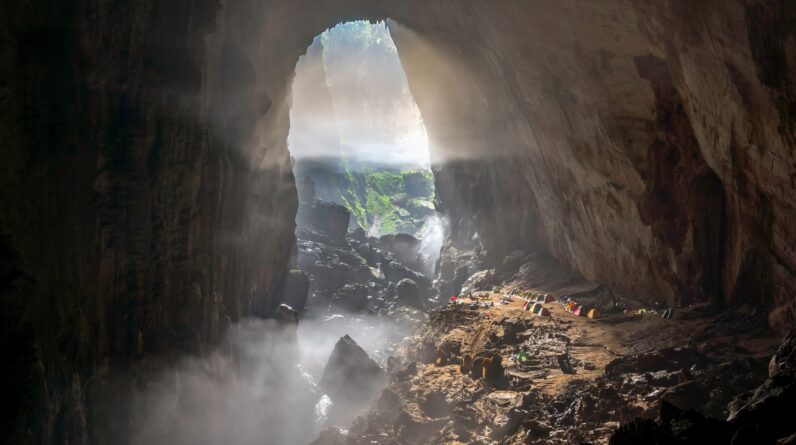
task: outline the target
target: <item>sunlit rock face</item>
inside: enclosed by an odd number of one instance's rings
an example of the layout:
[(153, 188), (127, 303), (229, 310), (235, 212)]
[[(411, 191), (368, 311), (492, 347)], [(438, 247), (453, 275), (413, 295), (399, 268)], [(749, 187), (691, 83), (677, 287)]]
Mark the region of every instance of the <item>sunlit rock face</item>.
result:
[(412, 91), (428, 130), (440, 206), (450, 218), (451, 243), (482, 246), (484, 262), (497, 259), (517, 245), (541, 248), (587, 277), (651, 299), (763, 304), (774, 327), (793, 324), (796, 289), (796, 213), (794, 87), (796, 81), (793, 1), (502, 1), (351, 0), (319, 3), (311, 0), (141, 1), (132, 3), (92, 0), (51, 3), (35, 0), (4, 5), (0, 80), (2, 99), (1, 226), (12, 268), (24, 279), (3, 290), (3, 339), (29, 346), (17, 365), (34, 397), (4, 417), (17, 438), (76, 442), (105, 438), (98, 429), (125, 430), (124, 411), (97, 410), (94, 404), (133, 385), (121, 376), (153, 357), (212, 345), (228, 319), (278, 308), (280, 283), (288, 269), (297, 200), (287, 150), (290, 85), (296, 63), (317, 34), (343, 20), (392, 18), (404, 26), (390, 28)]
[[(462, 158), (449, 175), (454, 187), (437, 186), (442, 204), (463, 200), (463, 205), (446, 206), (454, 225), (472, 220), (487, 251), (503, 251), (515, 239), (538, 244), (586, 276), (651, 299), (687, 304), (712, 299), (716, 302), (762, 304), (772, 307), (770, 322), (778, 327), (793, 321), (794, 260), (794, 206), (793, 119), (794, 39), (784, 26), (795, 10), (781, 2), (687, 6), (674, 2), (646, 5), (630, 2), (599, 2), (574, 6), (561, 2), (500, 8), (475, 4), (462, 22), (433, 27), (431, 15), (412, 32), (393, 32), (414, 94), (424, 115), (437, 159)], [(429, 55), (445, 54), (451, 63), (429, 62)], [(470, 32), (450, 38), (465, 26)]]

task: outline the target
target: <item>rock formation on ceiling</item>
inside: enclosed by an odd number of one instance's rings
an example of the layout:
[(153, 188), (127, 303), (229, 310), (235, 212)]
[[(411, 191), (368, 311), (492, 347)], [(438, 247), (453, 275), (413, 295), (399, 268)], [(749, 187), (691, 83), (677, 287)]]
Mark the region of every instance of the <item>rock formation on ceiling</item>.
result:
[(200, 351), (216, 342), (224, 325), (248, 314), (268, 315), (278, 307), (281, 284), (289, 267), (297, 198), (286, 147), (290, 83), (296, 62), (317, 33), (342, 20), (395, 18), (391, 31), (431, 138), (439, 203), (452, 222), (448, 250), (479, 250), (478, 261), (489, 264), (518, 246), (545, 250), (589, 279), (602, 281), (619, 291), (684, 303), (708, 298), (719, 304), (754, 303), (770, 309), (769, 322), (780, 329), (792, 325), (796, 308), (796, 197), (796, 91), (796, 4), (787, 0), (633, 1), (436, 1), (192, 0), (120, 2), (77, 0), (61, 2), (11, 1), (0, 7), (0, 58), (1, 214), (3, 276), (14, 279), (2, 287), (2, 345), (15, 364), (1, 379), (20, 386), (21, 402), (4, 413), (4, 429), (21, 441), (106, 442), (124, 427), (124, 412), (95, 409), (95, 405), (132, 387), (133, 376), (180, 351)]

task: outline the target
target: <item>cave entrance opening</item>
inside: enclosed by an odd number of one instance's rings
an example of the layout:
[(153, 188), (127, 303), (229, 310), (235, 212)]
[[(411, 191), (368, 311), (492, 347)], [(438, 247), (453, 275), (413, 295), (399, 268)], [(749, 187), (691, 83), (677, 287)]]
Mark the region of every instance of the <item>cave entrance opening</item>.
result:
[[(394, 260), (414, 272), (432, 279), (443, 238), (443, 224), (435, 209), (435, 189), (429, 154), (429, 144), (423, 119), (409, 87), (390, 28), (400, 25), (391, 21), (353, 21), (340, 24), (318, 35), (297, 63), (291, 92), (290, 125), (288, 141), (299, 198), (297, 218), (298, 267), (310, 277), (309, 304), (319, 291), (333, 295), (342, 286), (355, 282), (378, 289), (368, 292), (368, 300), (377, 297), (379, 286), (397, 285), (382, 263)], [(393, 254), (386, 257), (375, 254), (369, 256), (360, 251), (331, 255), (323, 243), (327, 241), (338, 248), (355, 243)], [(316, 266), (326, 260), (318, 255), (324, 255), (344, 264), (331, 264), (333, 280), (330, 284)]]
[(312, 204), (313, 200), (341, 205), (350, 213), (348, 230), (362, 229), (367, 236), (376, 237), (395, 234), (406, 234), (421, 238), (435, 214), (433, 174), (430, 167), (427, 135), (419, 109), (411, 93), (389, 27), (398, 25), (385, 22), (352, 21), (340, 24), (318, 35), (297, 64), (295, 77), (292, 87), (291, 126), (288, 139), (301, 205)]
[[(354, 21), (340, 24), (318, 35), (297, 63), (291, 91), (290, 126), (288, 141), (299, 198), (296, 220), (296, 267), (289, 275), (284, 301), (302, 314), (297, 337), (305, 374), (329, 394), (316, 401), (316, 429), (336, 423), (344, 428), (365, 406), (336, 392), (324, 378), (327, 360), (338, 339), (349, 335), (381, 368), (414, 324), (422, 321), (443, 239), (443, 226), (435, 208), (435, 190), (426, 130), (390, 33), (393, 22)], [(378, 391), (362, 399), (370, 400)]]

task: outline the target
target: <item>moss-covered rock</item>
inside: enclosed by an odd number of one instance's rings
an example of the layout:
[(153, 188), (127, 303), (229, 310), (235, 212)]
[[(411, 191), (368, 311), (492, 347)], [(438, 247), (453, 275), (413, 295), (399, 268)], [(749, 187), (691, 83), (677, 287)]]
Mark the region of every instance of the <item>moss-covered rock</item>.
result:
[(343, 201), (352, 213), (353, 223), (375, 235), (398, 233), (418, 234), (422, 228), (427, 217), (434, 214), (433, 200), (434, 196), (433, 176), (431, 172), (420, 168), (397, 170), (388, 166), (373, 166), (369, 168), (348, 170), (349, 188), (343, 191)]

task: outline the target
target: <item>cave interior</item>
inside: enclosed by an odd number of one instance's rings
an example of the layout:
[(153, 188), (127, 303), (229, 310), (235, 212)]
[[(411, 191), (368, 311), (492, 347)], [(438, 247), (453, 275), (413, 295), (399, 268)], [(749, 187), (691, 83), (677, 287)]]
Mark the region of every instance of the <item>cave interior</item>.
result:
[[(353, 444), (796, 443), (796, 426), (788, 418), (796, 402), (796, 3), (786, 0), (632, 1), (322, 0), (65, 0), (9, 0), (0, 6), (0, 157), (0, 348), (3, 352), (0, 442), (25, 444), (196, 443)], [(381, 146), (355, 158), (359, 141), (349, 129), (367, 127), (374, 134), (410, 142), (391, 151)], [(350, 30), (349, 53), (333, 55), (340, 26)], [(422, 169), (400, 164), (419, 145)], [(296, 134), (313, 127), (312, 139)], [(305, 145), (315, 156), (298, 156)]]

